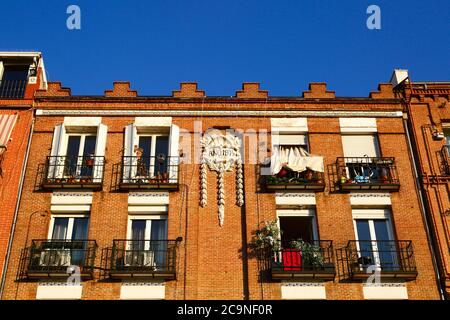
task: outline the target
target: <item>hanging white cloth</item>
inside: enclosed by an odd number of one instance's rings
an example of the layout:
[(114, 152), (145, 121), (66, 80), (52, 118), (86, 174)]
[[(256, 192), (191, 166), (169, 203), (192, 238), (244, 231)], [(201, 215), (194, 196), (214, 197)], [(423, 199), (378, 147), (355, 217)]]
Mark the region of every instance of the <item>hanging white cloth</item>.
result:
[(286, 167), (293, 171), (298, 172), (302, 172), (308, 169), (318, 172), (324, 172), (323, 157), (319, 156), (310, 155), (307, 151), (300, 147), (293, 146), (288, 148), (282, 147), (276, 147), (271, 157), (271, 174), (274, 175), (278, 174), (283, 167)]

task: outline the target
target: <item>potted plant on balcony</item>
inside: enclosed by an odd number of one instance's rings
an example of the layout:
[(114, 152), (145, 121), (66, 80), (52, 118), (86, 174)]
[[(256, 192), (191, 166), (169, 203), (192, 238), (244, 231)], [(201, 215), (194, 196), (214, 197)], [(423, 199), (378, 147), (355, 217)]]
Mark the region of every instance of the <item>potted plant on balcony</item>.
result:
[(301, 262), (303, 266), (315, 268), (319, 268), (323, 267), (323, 257), (320, 246), (307, 242), (300, 239), (290, 241), (290, 246), (292, 249), (296, 249), (300, 251), (301, 257)]
[(279, 240), (280, 232), (276, 219), (271, 221), (264, 221), (263, 225), (260, 229), (255, 232), (255, 236), (253, 240), (253, 247), (258, 254), (267, 255), (270, 251), (279, 251), (281, 246)]
[(91, 152), (85, 162), (86, 167), (91, 168), (94, 166), (94, 154), (95, 153)]

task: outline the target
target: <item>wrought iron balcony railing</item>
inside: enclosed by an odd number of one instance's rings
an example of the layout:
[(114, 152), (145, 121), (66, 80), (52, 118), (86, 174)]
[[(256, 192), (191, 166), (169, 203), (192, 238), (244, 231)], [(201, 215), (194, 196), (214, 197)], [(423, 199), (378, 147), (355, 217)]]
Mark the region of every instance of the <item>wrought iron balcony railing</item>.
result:
[(261, 182), (267, 190), (304, 190), (323, 191), (325, 187), (324, 173), (310, 170), (309, 169), (303, 172), (295, 172), (283, 167), (277, 175), (270, 175), (270, 163), (260, 165), (261, 171)]
[(177, 248), (179, 240), (114, 240), (112, 248), (107, 248), (107, 252), (106, 256), (110, 263), (106, 267), (111, 278), (116, 279), (127, 278), (131, 277), (138, 278), (157, 278), (169, 280), (176, 278), (176, 264)]
[(353, 241), (348, 242), (347, 246), (337, 250), (338, 260), (339, 266), (344, 276), (354, 279), (365, 279), (377, 272), (383, 278), (411, 280), (417, 278), (417, 271), (414, 256), (412, 241)]
[(41, 185), (42, 189), (73, 188), (102, 189), (105, 160), (103, 156), (79, 156), (75, 157), (63, 156), (49, 156), (42, 172)]
[(395, 164), (395, 159), (391, 157), (338, 157), (336, 162), (338, 182), (337, 182), (341, 191), (360, 190), (379, 190), (398, 191), (400, 187), (397, 171)]
[(450, 146), (448, 145), (444, 145), (441, 149), (441, 154), (443, 173), (446, 175), (450, 175)]
[(33, 240), (31, 246), (22, 250), (19, 270), (17, 276), (18, 280), (48, 278), (64, 278), (69, 276), (78, 270), (82, 278), (93, 278), (93, 273), (97, 247), (96, 241), (92, 240)]
[(27, 85), (27, 80), (0, 80), (0, 98), (13, 98), (20, 99), (24, 97), (25, 90)]
[(122, 165), (120, 185), (120, 189), (178, 189), (179, 173), (179, 157), (154, 156), (148, 157), (126, 156), (122, 158)]
[(274, 246), (265, 252), (265, 258), (271, 273), (272, 279), (289, 279), (296, 278), (311, 279), (332, 280), (335, 276), (335, 268), (333, 256), (333, 246), (331, 240), (317, 240), (319, 241), (301, 242), (297, 241), (285, 244), (279, 242)]

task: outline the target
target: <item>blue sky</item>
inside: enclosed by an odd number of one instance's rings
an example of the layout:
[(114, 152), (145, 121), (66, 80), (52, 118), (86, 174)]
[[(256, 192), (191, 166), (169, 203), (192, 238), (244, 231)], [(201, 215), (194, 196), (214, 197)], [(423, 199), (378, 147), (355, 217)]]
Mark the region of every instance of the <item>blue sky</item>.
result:
[[(105, 89), (111, 88), (113, 80), (129, 80), (140, 95), (170, 95), (182, 81), (197, 81), (209, 96), (218, 95), (233, 96), (243, 81), (258, 81), (273, 96), (298, 96), (314, 81), (325, 81), (337, 96), (366, 96), (381, 82), (389, 81), (393, 68), (408, 68), (413, 80), (450, 80), (450, 0), (444, 0), (370, 0), (278, 0), (139, 0), (102, 1), (98, 0), (2, 0), (0, 15), (0, 50), (38, 50), (43, 52), (49, 79), (72, 88), (72, 93), (101, 95)], [(81, 30), (66, 29), (66, 9), (71, 3), (81, 7)], [(366, 9), (371, 3), (381, 7), (381, 30), (368, 30)]]

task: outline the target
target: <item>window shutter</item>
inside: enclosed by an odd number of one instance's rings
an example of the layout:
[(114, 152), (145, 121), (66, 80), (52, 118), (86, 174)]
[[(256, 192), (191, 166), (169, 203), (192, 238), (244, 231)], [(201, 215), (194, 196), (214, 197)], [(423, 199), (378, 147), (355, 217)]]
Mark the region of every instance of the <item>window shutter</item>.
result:
[(306, 135), (299, 135), (301, 134), (296, 135), (280, 134), (278, 137), (279, 146), (280, 145), (307, 145), (307, 140)]
[(55, 127), (53, 137), (51, 150), (50, 157), (48, 164), (48, 168), (47, 177), (51, 179), (58, 178), (62, 177), (63, 171), (63, 167), (64, 159), (58, 158), (64, 155), (66, 151), (64, 147), (65, 146), (64, 139), (65, 133), (66, 133), (64, 124), (60, 124)]
[(172, 124), (170, 128), (169, 149), (169, 157), (168, 161), (169, 169), (169, 180), (171, 184), (177, 182), (178, 178), (179, 151), (179, 144), (180, 128), (176, 125)]
[(124, 148), (123, 155), (124, 157), (122, 162), (123, 174), (122, 178), (124, 183), (128, 183), (132, 176), (133, 172), (135, 172), (137, 168), (132, 164), (135, 163), (136, 165), (136, 159), (130, 157), (135, 156), (134, 151), (134, 145), (137, 144), (137, 128), (134, 123), (125, 126), (124, 144)]
[(103, 177), (104, 163), (105, 150), (106, 146), (107, 134), (107, 126), (103, 124), (99, 124), (97, 131), (97, 137), (95, 149), (95, 156), (94, 167), (93, 178), (94, 182), (102, 182)]
[(343, 149), (345, 157), (363, 157), (366, 155), (369, 157), (379, 157), (380, 155), (378, 141), (376, 135), (343, 135), (342, 137)]

